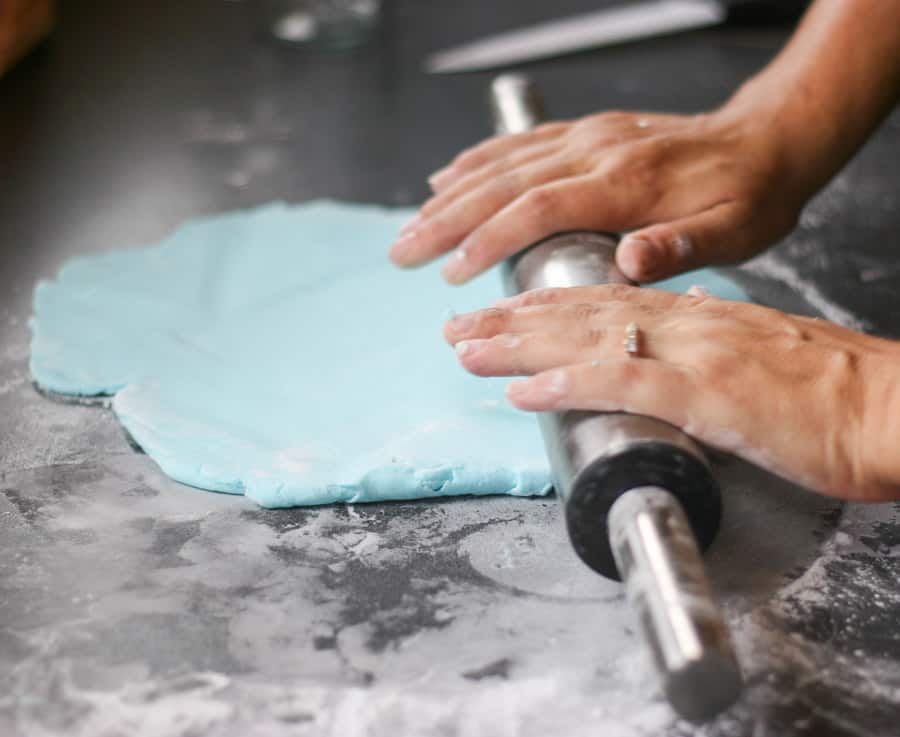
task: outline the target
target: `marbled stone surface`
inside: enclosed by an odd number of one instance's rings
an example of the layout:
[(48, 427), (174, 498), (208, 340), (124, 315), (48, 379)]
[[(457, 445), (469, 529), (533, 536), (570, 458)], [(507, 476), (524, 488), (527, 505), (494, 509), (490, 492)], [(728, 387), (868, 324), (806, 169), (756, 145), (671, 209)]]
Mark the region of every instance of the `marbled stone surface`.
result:
[[(164, 477), (146, 456), (132, 451), (104, 407), (57, 405), (24, 385), (4, 396), (7, 406), (36, 407), (52, 418), (53, 433), (79, 438), (79, 425), (102, 447), (57, 449), (39, 460), (21, 447), (18, 468), (0, 472), (0, 519), (8, 553), (0, 565), (0, 734), (141, 735), (533, 735), (695, 735), (692, 726), (677, 721), (663, 700), (620, 587), (589, 572), (569, 549), (555, 499), (490, 498), (266, 511), (244, 499), (186, 488)], [(701, 734), (751, 734), (762, 723), (770, 734), (889, 734), (900, 704), (900, 637), (896, 629), (900, 505), (847, 508), (790, 486), (736, 460), (717, 456), (716, 467), (727, 493), (726, 521), (707, 559), (748, 678), (745, 701)]]
[[(369, 47), (345, 55), (314, 55), (278, 48), (259, 37), (250, 2), (134, 3), (66, 3), (52, 44), (0, 82), (0, 158), (8, 185), (0, 189), (0, 701), (0, 736), (370, 736), (610, 737), (894, 737), (900, 729), (900, 511), (897, 505), (839, 507), (729, 458), (715, 458), (726, 492), (726, 523), (707, 559), (748, 678), (745, 699), (731, 711), (703, 728), (679, 722), (661, 699), (641, 641), (619, 587), (587, 573), (568, 548), (555, 500), (492, 498), (264, 512), (245, 500), (177, 486), (131, 448), (108, 410), (49, 401), (31, 388), (26, 368), (31, 287), (74, 254), (156, 239), (188, 217), (281, 199), (300, 201), (320, 196), (409, 206), (425, 197), (425, 174), (488, 131), (483, 96), (490, 74), (431, 79), (416, 70), (424, 52), (494, 30), (597, 5), (586, 0), (431, 3), (387, 2), (381, 37)], [(881, 334), (900, 338), (900, 184), (900, 114), (896, 110), (865, 149), (807, 210), (793, 236), (737, 274), (758, 300), (787, 309), (819, 314)], [(776, 50), (786, 31), (726, 28), (543, 63), (531, 68), (555, 115), (573, 116), (603, 107), (696, 110), (714, 105)]]

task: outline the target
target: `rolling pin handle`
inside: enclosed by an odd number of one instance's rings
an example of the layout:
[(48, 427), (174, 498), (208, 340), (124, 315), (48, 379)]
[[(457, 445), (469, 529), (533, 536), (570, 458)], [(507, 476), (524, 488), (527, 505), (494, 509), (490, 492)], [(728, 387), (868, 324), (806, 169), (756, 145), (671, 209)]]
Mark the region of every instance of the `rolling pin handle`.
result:
[(678, 713), (691, 721), (700, 722), (713, 717), (735, 702), (741, 693), (742, 680), (721, 614), (716, 604), (696, 541), (681, 507), (667, 490), (656, 487), (640, 487), (620, 496), (609, 511), (608, 528), (617, 565), (625, 581), (628, 601), (637, 613), (662, 680), (663, 691)]
[(526, 132), (540, 124), (544, 117), (544, 101), (537, 86), (528, 78), (518, 74), (504, 74), (494, 79), (491, 86), (490, 101), (495, 131), (500, 135)]

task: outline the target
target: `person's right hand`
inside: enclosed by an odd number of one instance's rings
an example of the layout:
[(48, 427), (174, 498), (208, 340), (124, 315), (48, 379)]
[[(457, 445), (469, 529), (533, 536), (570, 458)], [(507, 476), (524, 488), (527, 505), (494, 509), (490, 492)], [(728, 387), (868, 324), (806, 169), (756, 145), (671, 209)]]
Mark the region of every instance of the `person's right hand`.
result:
[[(477, 376), (528, 376), (508, 386), (507, 397), (518, 409), (541, 412), (575, 410), (630, 413), (660, 418), (710, 446), (730, 452), (816, 491), (852, 501), (900, 501), (900, 380), (895, 367), (900, 364), (900, 343), (865, 335), (825, 321), (787, 314), (757, 305), (722, 300), (699, 293), (684, 295), (618, 284), (534, 290), (501, 300), (493, 308), (454, 316), (444, 327), (445, 338), (454, 346), (462, 366)], [(637, 326), (637, 352), (629, 355), (622, 344), (629, 325)]]
[(812, 189), (793, 172), (788, 146), (778, 135), (777, 127), (751, 115), (737, 115), (728, 109), (706, 115), (686, 116), (620, 112), (592, 115), (575, 121), (546, 124), (526, 133), (492, 138), (464, 152), (429, 180), (435, 195), (422, 206), (416, 218), (405, 227), (389, 255), (398, 266), (414, 267), (452, 251), (442, 273), (451, 283), (463, 283), (517, 251), (556, 232), (582, 229), (626, 233), (617, 250), (617, 263), (625, 275), (638, 282), (653, 281), (704, 265), (734, 262), (752, 256), (790, 231)]

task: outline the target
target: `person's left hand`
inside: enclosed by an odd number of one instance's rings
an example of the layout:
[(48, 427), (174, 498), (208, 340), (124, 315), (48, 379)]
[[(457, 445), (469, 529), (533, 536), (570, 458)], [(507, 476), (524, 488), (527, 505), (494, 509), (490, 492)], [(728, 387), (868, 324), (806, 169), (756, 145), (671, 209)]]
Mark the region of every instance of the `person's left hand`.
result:
[[(786, 314), (760, 306), (695, 295), (682, 296), (651, 289), (615, 285), (577, 288), (537, 290), (498, 302), (497, 307), (452, 318), (444, 329), (464, 368), (481, 376), (526, 375), (532, 378), (509, 384), (508, 399), (520, 409), (539, 411), (574, 409), (627, 412), (653, 416), (677, 426), (707, 445), (731, 452), (808, 487), (836, 497), (870, 501), (900, 498), (900, 346), (890, 341), (867, 336), (824, 321)], [(623, 343), (628, 323), (639, 325), (639, 357), (627, 356)]]
[(686, 116), (611, 111), (566, 122), (547, 123), (522, 133), (497, 136), (466, 150), (428, 180), (435, 194), (401, 230), (388, 255), (398, 267), (416, 267), (452, 251), (441, 270), (448, 282), (460, 285), (509, 256), (554, 233), (576, 230), (624, 233), (616, 251), (616, 265), (632, 282), (652, 282), (705, 265), (737, 262), (749, 258), (791, 230), (807, 198), (822, 184), (820, 168), (809, 156), (797, 156), (798, 145), (787, 132), (779, 115), (774, 120), (753, 95), (753, 105), (741, 102), (707, 114)]

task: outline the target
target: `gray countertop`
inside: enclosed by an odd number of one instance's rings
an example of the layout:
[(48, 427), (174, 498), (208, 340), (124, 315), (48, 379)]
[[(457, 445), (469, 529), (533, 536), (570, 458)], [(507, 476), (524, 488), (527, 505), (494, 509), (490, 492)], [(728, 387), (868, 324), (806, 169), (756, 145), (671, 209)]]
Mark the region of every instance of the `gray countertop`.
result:
[[(430, 79), (415, 69), (424, 52), (491, 30), (596, 5), (587, 1), (478, 3), (387, 2), (381, 36), (367, 48), (343, 54), (313, 54), (277, 47), (258, 34), (251, 2), (67, 2), (54, 41), (0, 83), (0, 416), (0, 735), (204, 735), (643, 736), (900, 735), (900, 505), (846, 506), (803, 491), (731, 457), (713, 458), (726, 492), (724, 526), (707, 559), (728, 617), (748, 683), (742, 702), (703, 728), (678, 721), (663, 700), (620, 588), (589, 573), (570, 552), (555, 499), (484, 498), (266, 511), (240, 497), (197, 491), (171, 481), (129, 443), (105, 407), (53, 402), (34, 391), (27, 372), (30, 289), (72, 255), (150, 241), (190, 217), (281, 199), (296, 201), (318, 196), (408, 205), (425, 197), (424, 177), (457, 150), (488, 133), (483, 96), (490, 74)], [(735, 274), (760, 301), (900, 338), (900, 114), (896, 110), (866, 148), (808, 209), (793, 236)], [(728, 28), (542, 63), (531, 68), (555, 115), (572, 116), (604, 107), (698, 110), (715, 104), (777, 49), (785, 29)]]

